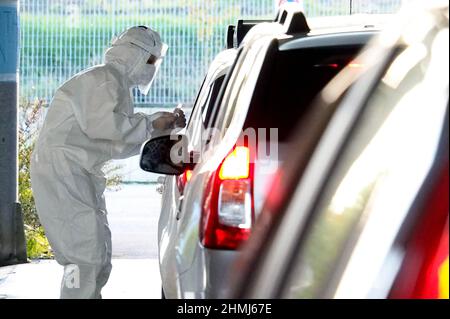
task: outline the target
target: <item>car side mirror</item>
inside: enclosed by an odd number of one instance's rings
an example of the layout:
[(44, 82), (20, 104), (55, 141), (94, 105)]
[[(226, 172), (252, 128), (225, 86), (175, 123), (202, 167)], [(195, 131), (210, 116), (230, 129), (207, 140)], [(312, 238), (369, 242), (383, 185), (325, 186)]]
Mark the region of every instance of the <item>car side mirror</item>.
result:
[(169, 136), (162, 136), (151, 139), (144, 144), (142, 148), (140, 160), (140, 166), (144, 171), (167, 175), (181, 175), (187, 170), (192, 170), (194, 166), (191, 154), (184, 154), (187, 150), (187, 138), (183, 135), (173, 135)]

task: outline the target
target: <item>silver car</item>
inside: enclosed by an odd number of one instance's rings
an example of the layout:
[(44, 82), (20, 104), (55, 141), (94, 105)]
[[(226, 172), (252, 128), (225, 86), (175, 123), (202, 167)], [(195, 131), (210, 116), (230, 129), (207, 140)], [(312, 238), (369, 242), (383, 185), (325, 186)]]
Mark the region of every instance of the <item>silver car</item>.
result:
[[(159, 254), (161, 278), (163, 287), (162, 292), (164, 298), (178, 298), (183, 296), (179, 280), (179, 276), (183, 273), (183, 269), (190, 266), (189, 262), (181, 259), (179, 255), (179, 250), (178, 246), (183, 238), (179, 234), (180, 228), (181, 206), (183, 202), (184, 190), (192, 175), (192, 170), (187, 170), (178, 176), (174, 175), (165, 177), (162, 182), (162, 207), (158, 227)], [(190, 138), (190, 143), (189, 147), (196, 150), (200, 148), (202, 143), (202, 137), (212, 111), (215, 102), (226, 76), (236, 57), (237, 53), (237, 49), (228, 49), (220, 53), (211, 64), (198, 95), (189, 121), (186, 128), (186, 133)]]
[[(270, 184), (279, 165), (286, 160), (286, 140), (297, 122), (307, 110), (315, 96), (334, 76), (352, 60), (373, 35), (373, 30), (359, 30), (331, 33), (311, 32), (301, 12), (290, 11), (278, 16), (285, 22), (261, 23), (250, 30), (238, 49), (221, 53), (217, 59), (227, 61), (219, 73), (216, 62), (210, 69), (215, 75), (208, 76), (196, 101), (187, 132), (174, 140), (169, 136), (153, 139), (146, 143), (142, 151), (141, 166), (144, 170), (178, 176), (170, 176), (165, 179), (159, 228), (161, 273), (164, 293), (167, 298), (220, 298), (227, 295), (229, 287), (230, 267), (239, 255), (239, 249), (248, 237), (261, 209)], [(177, 144), (183, 145), (183, 136), (187, 136), (188, 160), (200, 158), (192, 163), (176, 164), (169, 154)], [(258, 129), (253, 144), (242, 140), (242, 132), (248, 129)], [(272, 128), (276, 128), (278, 139), (272, 140)], [(270, 149), (269, 154), (262, 154), (257, 149)], [(216, 90), (215, 83), (220, 80), (220, 88)], [(227, 59), (234, 53), (235, 59)]]

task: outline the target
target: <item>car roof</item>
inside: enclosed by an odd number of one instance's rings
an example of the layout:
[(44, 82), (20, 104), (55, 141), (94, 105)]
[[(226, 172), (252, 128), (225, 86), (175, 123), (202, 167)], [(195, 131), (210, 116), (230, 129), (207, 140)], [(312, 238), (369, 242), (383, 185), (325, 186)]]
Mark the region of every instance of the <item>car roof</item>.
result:
[(216, 55), (212, 63), (217, 63), (219, 64), (226, 63), (235, 58), (237, 54), (237, 49), (231, 48), (232, 49), (227, 49), (220, 52)]
[(395, 16), (394, 14), (354, 14), (350, 15), (331, 16), (321, 17), (311, 17), (307, 19), (309, 25), (311, 29), (311, 32), (321, 32), (325, 31), (332, 32), (340, 29), (353, 28), (367, 28), (380, 29), (391, 22)]
[(219, 77), (227, 73), (228, 69), (230, 68), (234, 61), (237, 55), (237, 49), (227, 49), (219, 52), (215, 58), (211, 63), (208, 69), (207, 80), (208, 82), (213, 81)]
[(286, 51), (305, 48), (331, 47), (336, 46), (356, 45), (361, 46), (366, 45), (371, 38), (379, 32), (371, 30), (372, 31), (362, 31), (350, 32), (318, 34), (313, 35), (303, 36), (296, 38), (287, 39), (282, 42), (279, 48), (280, 51)]
[(261, 38), (265, 38), (269, 41), (274, 38), (284, 44), (283, 48), (280, 47), (280, 50), (288, 50), (312, 47), (320, 47), (346, 45), (365, 45), (373, 35), (380, 32), (375, 26), (371, 25), (356, 24), (348, 23), (347, 25), (331, 28), (326, 27), (313, 29), (306, 33), (301, 33), (288, 34), (284, 32), (283, 26), (275, 22), (263, 22), (253, 27), (245, 37), (240, 46), (241, 47), (248, 46), (252, 46), (254, 42)]

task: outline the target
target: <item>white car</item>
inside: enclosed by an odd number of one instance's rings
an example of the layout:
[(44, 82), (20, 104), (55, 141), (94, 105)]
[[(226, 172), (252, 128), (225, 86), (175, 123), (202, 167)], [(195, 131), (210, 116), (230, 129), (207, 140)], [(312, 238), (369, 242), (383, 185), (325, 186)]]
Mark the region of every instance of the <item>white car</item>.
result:
[(398, 24), (393, 25), (371, 43), (357, 59), (362, 68), (350, 65), (328, 84), (314, 105), (313, 112), (298, 124), (298, 130), (291, 138), (290, 162), (280, 168), (279, 175), (284, 176), (274, 183), (255, 229), (233, 271), (231, 298), (270, 299), (274, 298), (341, 299), (418, 299), (449, 298), (449, 39), (448, 1), (437, 5), (424, 1), (416, 10), (406, 10), (395, 18)]
[[(184, 145), (182, 134), (173, 139), (168, 136), (158, 137), (147, 142), (142, 149), (141, 166), (144, 170), (171, 175), (165, 179), (159, 229), (161, 274), (164, 295), (168, 298), (221, 298), (227, 294), (231, 266), (238, 256), (240, 247), (247, 239), (258, 216), (277, 167), (286, 159), (286, 139), (320, 90), (343, 68), (352, 61), (362, 47), (368, 42), (375, 32), (361, 28), (351, 31), (328, 33), (310, 31), (302, 12), (293, 10), (281, 11), (275, 22), (258, 24), (251, 29), (239, 47), (221, 53), (213, 63), (195, 104), (190, 121), (187, 128), (189, 159), (201, 156), (199, 163), (176, 163), (171, 156), (175, 145)], [(245, 129), (263, 129), (267, 134), (257, 131), (256, 143), (237, 144)], [(277, 128), (278, 140), (272, 141), (271, 128)], [(276, 151), (262, 155), (258, 150), (267, 148)], [(208, 128), (217, 129), (213, 135), (204, 134)]]

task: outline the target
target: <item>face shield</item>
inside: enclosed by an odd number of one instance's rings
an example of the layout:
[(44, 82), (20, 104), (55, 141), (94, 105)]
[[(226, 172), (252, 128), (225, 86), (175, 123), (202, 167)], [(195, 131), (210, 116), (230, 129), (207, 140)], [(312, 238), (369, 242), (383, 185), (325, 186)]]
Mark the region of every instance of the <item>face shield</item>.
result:
[(138, 84), (139, 91), (143, 94), (147, 95), (154, 80), (158, 72), (162, 62), (166, 54), (168, 49), (168, 45), (163, 43), (161, 48), (161, 52), (159, 57), (152, 54), (147, 58), (142, 70), (143, 74), (143, 79), (147, 79), (142, 82)]

